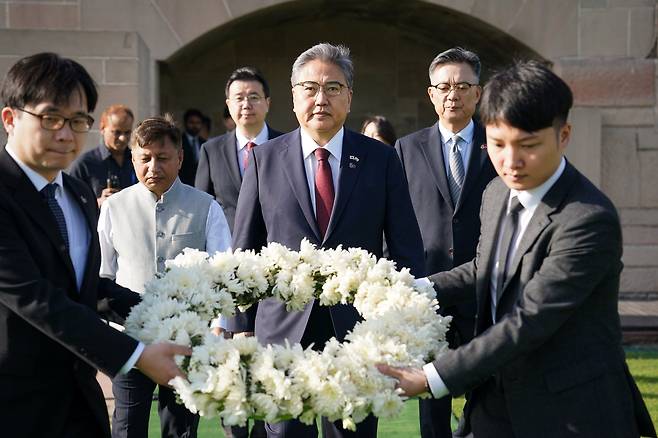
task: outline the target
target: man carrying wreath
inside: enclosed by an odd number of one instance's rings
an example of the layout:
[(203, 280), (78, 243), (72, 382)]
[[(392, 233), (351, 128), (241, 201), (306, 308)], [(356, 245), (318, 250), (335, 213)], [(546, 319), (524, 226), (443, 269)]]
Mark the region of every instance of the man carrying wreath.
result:
[[(239, 196), (234, 228), (233, 248), (258, 250), (270, 242), (277, 242), (297, 251), (304, 237), (321, 248), (361, 247), (381, 258), (384, 237), (392, 260), (397, 262), (398, 268), (409, 268), (414, 276), (422, 275), (424, 263), (422, 241), (401, 166), (394, 149), (377, 141), (345, 129), (343, 125), (350, 109), (353, 91), (353, 68), (348, 48), (326, 44), (317, 44), (300, 55), (293, 65), (291, 79), (294, 112), (300, 125), (298, 129), (265, 143), (252, 151)], [(254, 332), (262, 344), (302, 343), (320, 348), (333, 336), (341, 340), (360, 318), (352, 305), (320, 306), (317, 301), (309, 303), (301, 312), (287, 312), (284, 304), (268, 298), (247, 311), (229, 320), (227, 329), (236, 332)], [(295, 419), (265, 426), (269, 437), (317, 437), (317, 426), (307, 426)], [(376, 437), (377, 421), (371, 416), (357, 426), (357, 432), (345, 432), (340, 425), (323, 419), (324, 435), (330, 437), (353, 436)]]
[(568, 85), (544, 65), (527, 61), (493, 76), (485, 87), (480, 108), (482, 122), (486, 125), (488, 154), (498, 174), (484, 192), (481, 211), (482, 230), (475, 259), (449, 271), (430, 276), (442, 306), (470, 300), (477, 301), (475, 339), (444, 354), (421, 369), (399, 369), (381, 365), (379, 370), (398, 379), (399, 385), (409, 397), (429, 390), (435, 398), (468, 392), (462, 432), (475, 438), (542, 437), (620, 437), (656, 436), (649, 414), (625, 362), (617, 307), (622, 253), (621, 227), (617, 213), (609, 199), (562, 156), (571, 136), (571, 126), (567, 120), (573, 97)]

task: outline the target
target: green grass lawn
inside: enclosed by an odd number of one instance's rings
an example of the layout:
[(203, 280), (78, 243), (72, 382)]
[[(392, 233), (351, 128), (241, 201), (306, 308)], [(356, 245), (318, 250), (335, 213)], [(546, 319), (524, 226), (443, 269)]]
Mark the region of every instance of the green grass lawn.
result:
[[(658, 425), (658, 346), (651, 347), (630, 347), (626, 349), (628, 365), (643, 396), (655, 425)], [(418, 411), (417, 400), (411, 400), (406, 403), (404, 410), (398, 418), (379, 421), (378, 437), (386, 438), (401, 437), (419, 437)], [(199, 438), (219, 438), (224, 436), (217, 419), (207, 420), (201, 418), (198, 434)], [(159, 422), (154, 402), (151, 412), (151, 417), (149, 431), (149, 438), (159, 438)], [(464, 403), (463, 397), (453, 401), (453, 411), (460, 414)]]

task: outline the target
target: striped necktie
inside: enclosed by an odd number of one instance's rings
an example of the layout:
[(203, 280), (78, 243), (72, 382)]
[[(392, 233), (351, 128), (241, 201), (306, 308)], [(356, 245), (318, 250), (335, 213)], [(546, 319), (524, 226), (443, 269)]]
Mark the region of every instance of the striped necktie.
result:
[(454, 206), (456, 206), (462, 189), (465, 173), (462, 158), (458, 148), (459, 143), (461, 140), (460, 136), (456, 135), (451, 139), (452, 144), (451, 145), (449, 157), (449, 187)]

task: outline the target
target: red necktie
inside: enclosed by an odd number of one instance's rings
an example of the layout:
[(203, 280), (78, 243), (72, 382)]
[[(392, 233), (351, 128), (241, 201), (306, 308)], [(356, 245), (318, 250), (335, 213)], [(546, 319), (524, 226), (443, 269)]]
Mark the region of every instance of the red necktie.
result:
[(258, 145), (250, 140), (246, 145), (246, 153), (243, 160), (243, 170), (247, 171), (246, 170), (249, 163), (249, 155), (252, 149)]
[(334, 188), (331, 168), (328, 159), (330, 154), (328, 150), (321, 147), (314, 150), (318, 164), (315, 179), (316, 217), (322, 239), (325, 236), (331, 215), (334, 199)]

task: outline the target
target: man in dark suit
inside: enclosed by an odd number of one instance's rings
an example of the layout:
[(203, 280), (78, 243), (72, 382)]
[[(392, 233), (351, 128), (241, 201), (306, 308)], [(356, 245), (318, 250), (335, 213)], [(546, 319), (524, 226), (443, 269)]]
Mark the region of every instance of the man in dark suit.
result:
[[(241, 67), (232, 72), (228, 79), (225, 87), (226, 107), (229, 112), (229, 119), (235, 122), (235, 129), (225, 134), (211, 139), (202, 146), (199, 156), (199, 162), (195, 182), (195, 187), (215, 197), (222, 207), (231, 231), (233, 232), (235, 212), (243, 176), (248, 163), (250, 149), (282, 134), (267, 125), (265, 121), (270, 105), (270, 89), (265, 77), (254, 67)], [(249, 436), (248, 427), (233, 426), (224, 428), (227, 436), (236, 438)], [(252, 429), (251, 437), (265, 436), (263, 421), (256, 421)], [(212, 324), (214, 333), (219, 334), (221, 330), (216, 319)]]
[[(481, 65), (478, 57), (475, 53), (456, 47), (445, 51), (436, 56), (429, 66), (430, 84), (428, 94), (439, 119), (436, 124), (399, 139), (395, 146), (401, 160), (409, 186), (410, 194), (423, 239), (426, 273), (446, 271), (473, 259), (480, 232), (479, 210), (482, 193), (489, 182), (496, 174), (485, 149), (481, 147), (486, 142), (484, 128), (472, 118), (481, 94), (479, 80)], [(439, 438), (452, 437), (451, 422), (452, 400), (450, 396), (439, 399), (421, 399), (418, 405), (422, 438)], [(441, 301), (441, 314), (454, 316), (448, 336), (451, 349), (467, 342), (474, 336), (475, 303), (466, 303), (446, 309)]]
[(86, 135), (94, 122), (90, 115), (97, 103), (97, 91), (89, 74), (77, 63), (50, 53), (42, 53), (19, 60), (8, 72), (2, 90), (2, 123), (8, 135), (7, 145), (0, 153), (0, 405), (3, 437), (110, 437), (109, 422), (102, 392), (95, 378), (96, 368), (111, 376), (127, 372), (135, 365), (154, 381), (164, 384), (180, 373), (173, 360), (173, 354), (191, 354), (189, 348), (168, 344), (144, 345), (104, 323), (98, 316), (97, 310), (103, 312), (107, 318), (120, 322), (139, 299), (137, 294), (99, 277), (100, 254), (96, 228), (97, 206), (94, 195), (85, 183), (62, 173), (81, 151)]
[(134, 122), (134, 115), (131, 109), (123, 105), (111, 105), (102, 112), (100, 122), (101, 144), (95, 148), (82, 154), (71, 166), (69, 174), (87, 183), (95, 194), (99, 208), (108, 197), (117, 192), (136, 183), (137, 179), (132, 163), (130, 148), (128, 147)]
[[(294, 111), (300, 125), (299, 129), (279, 137), (252, 151), (239, 198), (234, 229), (233, 248), (258, 249), (270, 242), (278, 242), (296, 251), (304, 238), (323, 248), (361, 247), (381, 258), (384, 235), (391, 256), (399, 268), (408, 267), (415, 276), (424, 271), (421, 238), (401, 166), (393, 148), (343, 128), (352, 100), (353, 68), (347, 47), (319, 44), (302, 53), (294, 63), (291, 77)], [(307, 346), (312, 343), (320, 349), (332, 335), (341, 340), (360, 318), (353, 306), (341, 305), (325, 307), (314, 301), (298, 312), (287, 312), (284, 304), (269, 298), (233, 320), (234, 331), (255, 331), (260, 342), (281, 344), (287, 341)], [(267, 425), (268, 437), (317, 437), (317, 428), (292, 420)], [(370, 417), (358, 425), (357, 433), (347, 433), (336, 424), (323, 419), (324, 436), (376, 436), (376, 419)]]
[(209, 140), (201, 148), (195, 183), (196, 188), (204, 191), (215, 197), (224, 210), (231, 232), (233, 231), (236, 206), (243, 176), (248, 162), (248, 154), (251, 149), (282, 134), (267, 125), (265, 121), (270, 105), (270, 92), (268, 84), (263, 75), (254, 67), (243, 67), (235, 70), (230, 76), (225, 87), (226, 103), (232, 119), (236, 124), (236, 129)]
[(545, 66), (536, 62), (520, 63), (494, 76), (484, 90), (480, 113), (487, 130), (487, 151), (498, 175), (484, 192), (481, 211), (482, 231), (475, 259), (449, 271), (431, 275), (440, 301), (451, 303), (471, 299), (477, 302), (476, 336), (470, 343), (449, 351), (421, 369), (397, 369), (381, 365), (380, 370), (399, 379), (399, 385), (408, 396), (430, 390), (435, 397), (472, 391), (464, 411), (463, 432), (475, 437), (620, 437), (657, 436), (646, 408), (625, 362), (617, 304), (622, 250), (621, 229), (616, 210), (607, 197), (562, 157), (572, 131), (567, 119), (573, 96), (568, 86)]
[(200, 133), (203, 127), (203, 122), (204, 116), (202, 112), (197, 109), (188, 109), (183, 116), (185, 131), (182, 137), (183, 153), (183, 162), (179, 174), (180, 180), (185, 184), (194, 186), (195, 179), (199, 158), (199, 152), (202, 144), (206, 142), (206, 138), (201, 137)]

